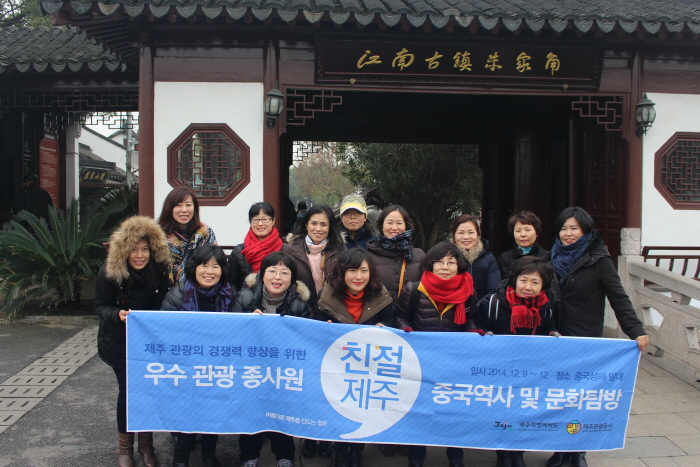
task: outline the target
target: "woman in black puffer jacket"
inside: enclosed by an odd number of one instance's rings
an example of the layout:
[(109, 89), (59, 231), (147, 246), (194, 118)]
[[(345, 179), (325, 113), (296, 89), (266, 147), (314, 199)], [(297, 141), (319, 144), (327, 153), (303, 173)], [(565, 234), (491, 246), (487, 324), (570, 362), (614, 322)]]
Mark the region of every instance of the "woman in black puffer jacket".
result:
[[(421, 264), (423, 272), (420, 282), (409, 282), (405, 284), (396, 307), (397, 326), (407, 332), (416, 331), (449, 332), (467, 332), (467, 322), (473, 313), (476, 304), (475, 293), (472, 277), (467, 271), (467, 262), (459, 248), (450, 242), (440, 242), (427, 252)], [(426, 446), (410, 446), (408, 454), (409, 465), (422, 466), (426, 456)], [(450, 466), (462, 466), (464, 453), (461, 448), (447, 447), (446, 452)]]
[[(95, 312), (100, 318), (98, 337), (98, 352), (102, 360), (114, 369), (119, 388), (117, 403), (117, 423), (119, 432), (118, 465), (122, 467), (133, 466), (133, 453), (134, 433), (127, 433), (126, 408), (126, 321), (129, 310), (159, 310), (168, 288), (168, 267), (170, 255), (167, 239), (161, 228), (153, 219), (143, 216), (134, 216), (124, 221), (112, 235), (107, 260), (97, 275), (94, 305)], [(139, 432), (138, 437), (138, 450), (146, 467), (158, 465), (153, 448), (153, 437), (151, 432)]]
[[(232, 311), (245, 313), (290, 315), (298, 317), (311, 318), (311, 308), (307, 302), (310, 296), (308, 288), (300, 281), (296, 281), (296, 264), (293, 258), (287, 254), (279, 251), (271, 253), (263, 259), (258, 273), (249, 275), (246, 279), (247, 288), (242, 289), (233, 306)], [(279, 465), (292, 465), (295, 457), (295, 449), (293, 437), (283, 433), (275, 432), (268, 432), (270, 439), (272, 451), (275, 455)], [(254, 434), (241, 434), (239, 438), (240, 456), (241, 463), (246, 465), (259, 458), (264, 438), (264, 432)]]
[[(205, 244), (192, 251), (185, 264), (184, 274), (177, 286), (170, 290), (163, 301), (162, 311), (215, 312), (231, 312), (233, 307), (233, 289), (229, 281), (229, 272), (226, 255), (220, 246)], [(190, 452), (194, 444), (197, 433), (178, 433), (176, 439), (173, 457), (173, 467), (187, 467), (189, 463)], [(220, 465), (215, 456), (218, 434), (201, 434), (201, 452), (203, 465), (210, 467), (215, 467)]]

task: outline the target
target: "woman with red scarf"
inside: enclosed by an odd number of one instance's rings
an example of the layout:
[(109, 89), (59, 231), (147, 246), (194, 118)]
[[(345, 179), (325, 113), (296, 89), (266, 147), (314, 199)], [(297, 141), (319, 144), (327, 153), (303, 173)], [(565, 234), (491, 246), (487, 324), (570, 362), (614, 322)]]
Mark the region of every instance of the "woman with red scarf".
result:
[[(503, 282), (496, 293), (485, 297), (480, 301), (476, 312), (469, 325), (471, 331), (491, 335), (540, 335), (559, 336), (555, 326), (556, 296), (544, 287), (550, 284), (554, 276), (553, 267), (543, 259), (533, 256), (525, 256), (516, 262), (507, 282)], [(525, 467), (522, 451), (501, 451), (497, 452), (497, 467)]]
[[(457, 245), (447, 242), (441, 242), (427, 252), (421, 263), (422, 274), (419, 282), (406, 282), (398, 300), (396, 310), (397, 326), (407, 332), (416, 331), (447, 332), (467, 332), (467, 320), (475, 308), (476, 300), (473, 279), (467, 271), (468, 264)], [(426, 446), (411, 446), (408, 453), (409, 467), (423, 466), (426, 455)], [(463, 467), (463, 454), (462, 448), (447, 447), (446, 452), (450, 467)]]
[(242, 288), (246, 277), (250, 274), (258, 274), (263, 259), (272, 252), (281, 251), (283, 243), (275, 226), (275, 215), (273, 206), (265, 202), (259, 202), (252, 205), (249, 211), (249, 219), (250, 227), (243, 244), (237, 245), (232, 251), (229, 258), (229, 268), (231, 275), (231, 283), (238, 291)]

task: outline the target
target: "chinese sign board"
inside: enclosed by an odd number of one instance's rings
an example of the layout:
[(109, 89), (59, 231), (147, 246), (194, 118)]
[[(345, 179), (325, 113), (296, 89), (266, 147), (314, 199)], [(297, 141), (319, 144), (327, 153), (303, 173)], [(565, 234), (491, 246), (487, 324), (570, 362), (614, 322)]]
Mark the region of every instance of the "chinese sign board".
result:
[(127, 319), (128, 351), (128, 431), (170, 431), (212, 433), (252, 433), (262, 431), (277, 431), (304, 438), (379, 443), (412, 444), (498, 449), (576, 451), (622, 449), (640, 355), (635, 342), (627, 340), (526, 336), (482, 336), (472, 333), (410, 333), (386, 328), (335, 324), (285, 316), (228, 313), (132, 312)]
[(59, 179), (60, 175), (59, 170), (59, 145), (57, 141), (45, 138), (40, 141), (39, 148), (39, 170), (40, 186), (48, 192), (53, 202), (54, 206), (59, 206)]
[(423, 42), (407, 40), (362, 40), (320, 36), (317, 52), (317, 83), (377, 84), (383, 82), (389, 83), (466, 84), (485, 86), (489, 85), (567, 89), (595, 89), (599, 87), (604, 47), (601, 41), (582, 41), (572, 42), (565, 40), (538, 41), (533, 39), (503, 40), (497, 37), (490, 40), (471, 38), (460, 41), (438, 42)]

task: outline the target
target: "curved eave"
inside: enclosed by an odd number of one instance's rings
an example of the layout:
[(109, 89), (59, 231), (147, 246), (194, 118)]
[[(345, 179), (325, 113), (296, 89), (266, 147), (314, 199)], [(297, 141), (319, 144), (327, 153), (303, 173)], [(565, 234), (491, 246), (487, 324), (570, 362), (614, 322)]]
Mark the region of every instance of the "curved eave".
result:
[(350, 22), (365, 25), (376, 22), (392, 27), (400, 23), (416, 27), (428, 26), (439, 28), (467, 28), (475, 24), (487, 30), (502, 28), (512, 31), (523, 29), (539, 32), (546, 25), (557, 33), (568, 29), (586, 33), (594, 29), (608, 34), (614, 30), (627, 34), (642, 32), (653, 34), (669, 32), (673, 34), (687, 32), (700, 35), (700, 8), (676, 4), (663, 14), (635, 9), (627, 13), (609, 14), (599, 9), (597, 14), (580, 13), (553, 8), (547, 11), (535, 8), (529, 11), (514, 7), (514, 11), (508, 13), (484, 11), (458, 7), (469, 6), (459, 0), (431, 0), (431, 3), (442, 6), (437, 9), (422, 0), (400, 1), (346, 1), (342, 8), (337, 1), (328, 0), (308, 1), (303, 0), (267, 1), (244, 0), (232, 2), (216, 1), (195, 1), (184, 5), (179, 2), (162, 1), (159, 5), (151, 3), (90, 2), (41, 0), (41, 7), (49, 14), (57, 13), (61, 10), (70, 11), (77, 15), (90, 14), (93, 18), (101, 16), (127, 16), (131, 18), (145, 17), (153, 20), (167, 16), (170, 20), (202, 18), (209, 21), (218, 19), (239, 20), (247, 16), (260, 21), (276, 18), (290, 24), (302, 19), (312, 24), (320, 22), (325, 16), (338, 26)]

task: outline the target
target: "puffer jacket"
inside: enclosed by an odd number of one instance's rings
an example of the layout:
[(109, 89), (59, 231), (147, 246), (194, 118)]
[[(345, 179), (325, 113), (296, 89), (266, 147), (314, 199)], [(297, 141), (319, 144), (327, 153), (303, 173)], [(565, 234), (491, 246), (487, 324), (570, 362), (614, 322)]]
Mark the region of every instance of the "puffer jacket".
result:
[[(514, 248), (505, 252), (498, 257), (497, 262), (501, 277), (502, 280), (508, 279), (511, 272), (516, 262), (523, 257), (516, 244)], [(532, 247), (532, 248), (529, 254), (524, 256), (532, 256), (541, 258), (545, 258), (549, 252), (543, 248), (536, 242)]]
[[(284, 245), (282, 251), (288, 254), (294, 258), (297, 268), (297, 280), (303, 282), (308, 288), (310, 293), (310, 297), (308, 302), (312, 308), (315, 308), (318, 301), (318, 296), (307, 255), (307, 249), (304, 237), (298, 236), (293, 236), (290, 234), (287, 238), (288, 243)], [(325, 277), (325, 272), (330, 270), (339, 258), (341, 253), (347, 249), (343, 243), (338, 243), (335, 248), (325, 251), (324, 270), (324, 279)]]
[[(470, 328), (480, 329), (486, 332), (490, 331), (497, 335), (509, 335), (513, 334), (510, 327), (511, 317), (511, 307), (506, 298), (507, 281), (504, 281), (499, 287), (495, 294), (491, 294), (485, 297), (479, 302), (473, 321), (470, 321)], [(534, 334), (532, 329), (526, 328), (516, 328), (515, 334), (522, 335), (548, 335), (552, 332), (557, 331), (556, 326), (556, 315), (557, 297), (553, 290), (546, 290), (548, 302), (540, 308), (540, 325), (536, 328)]]
[(338, 224), (341, 231), (344, 235), (343, 235), (347, 249), (356, 248), (360, 248), (367, 249), (367, 244), (368, 242), (377, 238), (372, 232), (370, 225), (366, 220), (364, 224), (354, 235), (344, 227), (340, 220)]
[[(161, 310), (166, 311), (182, 311), (182, 302), (184, 298), (184, 291), (185, 281), (184, 278), (178, 284), (169, 291), (163, 300)], [(213, 301), (211, 299), (204, 301), (200, 300), (200, 305), (202, 309), (196, 311), (219, 311), (220, 307), (219, 305), (221, 296), (216, 294)], [(234, 300), (232, 300), (227, 311), (230, 312), (233, 310)]]
[(329, 320), (336, 323), (354, 324), (373, 325), (382, 324), (389, 327), (395, 327), (395, 315), (391, 297), (384, 286), (379, 296), (365, 303), (359, 321), (356, 323), (348, 311), (344, 302), (333, 296), (334, 291), (326, 281), (320, 295), (317, 309), (314, 318), (320, 320), (325, 321)]
[(231, 252), (228, 259), (228, 266), (230, 274), (230, 284), (238, 291), (242, 290), (246, 277), (252, 273), (252, 267), (246, 260), (242, 253), (245, 244), (236, 245)]
[[(296, 282), (291, 284), (287, 290), (283, 301), (277, 309), (277, 314), (284, 316), (289, 315), (299, 317), (312, 318), (312, 310), (308, 303), (310, 296), (309, 288), (302, 282), (297, 280)], [(258, 274), (250, 274), (245, 281), (247, 287), (243, 289), (234, 300), (234, 304), (231, 311), (238, 312), (251, 313), (257, 309), (264, 310), (262, 302), (263, 298), (263, 290), (264, 286), (260, 279)]]
[(394, 304), (396, 304), (400, 290), (406, 283), (420, 280), (421, 274), (420, 264), (425, 255), (424, 251), (419, 248), (412, 248), (414, 259), (407, 262), (405, 271), (403, 284), (399, 284), (402, 265), (404, 257), (403, 253), (399, 251), (386, 250), (376, 244), (376, 239), (367, 243), (367, 251), (375, 262), (383, 284), (387, 289), (392, 298)]
[[(623, 287), (608, 250), (597, 232), (593, 231), (594, 237), (586, 253), (574, 265), (565, 278), (556, 277), (553, 282), (553, 287), (559, 297), (559, 321), (556, 325), (563, 336), (602, 337), (604, 324), (605, 298), (607, 297), (623, 332), (633, 340), (646, 334), (630, 300)], [(551, 252), (546, 259), (551, 260)]]
[[(418, 289), (420, 281), (413, 281), (405, 284), (396, 307), (396, 315), (397, 327), (401, 329), (410, 327), (415, 331), (446, 332), (463, 332), (467, 330), (467, 324), (458, 325), (454, 321), (455, 306), (448, 305), (442, 315), (438, 310), (427, 294)], [(465, 302), (467, 323), (473, 314), (476, 306), (476, 298), (473, 293)]]
[[(98, 353), (103, 361), (109, 365), (121, 369), (126, 369), (126, 327), (119, 317), (119, 310), (159, 310), (169, 285), (168, 276), (170, 254), (166, 237), (160, 226), (153, 219), (143, 216), (134, 216), (124, 221), (112, 235), (107, 259), (97, 275), (95, 295), (93, 305), (95, 312), (100, 318), (98, 334)], [(154, 268), (147, 263), (146, 270), (155, 273), (154, 289), (139, 284), (131, 277), (128, 262), (129, 253), (143, 237), (148, 237), (150, 241), (149, 247), (151, 254), (149, 262), (153, 261)]]
[(489, 244), (487, 240), (481, 239), (476, 246), (468, 250), (463, 250), (464, 255), (468, 263), (468, 272), (472, 275), (474, 282), (474, 286), (477, 296), (477, 304), (485, 295), (495, 293), (501, 280), (501, 275), (496, 260), (493, 255), (488, 252)]

